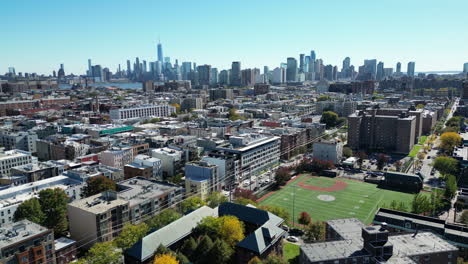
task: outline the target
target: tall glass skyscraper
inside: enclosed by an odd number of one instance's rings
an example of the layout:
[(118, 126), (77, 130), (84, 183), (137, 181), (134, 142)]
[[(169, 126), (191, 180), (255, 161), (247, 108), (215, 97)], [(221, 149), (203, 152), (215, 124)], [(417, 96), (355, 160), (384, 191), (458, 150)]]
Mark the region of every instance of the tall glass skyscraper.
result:
[(157, 48), (158, 61), (163, 62), (164, 62), (164, 60), (162, 48), (162, 44), (160, 43), (158, 43)]
[(296, 82), (297, 80), (297, 76), (298, 70), (297, 61), (295, 58), (291, 57), (290, 57), (288, 58), (287, 59), (287, 64), (286, 77), (286, 81), (289, 82)]
[(415, 62), (409, 62), (408, 65), (407, 71), (407, 75), (411, 77), (414, 77), (415, 71)]
[(240, 86), (241, 84), (241, 63), (238, 61), (234, 61), (233, 63), (232, 61), (231, 72), (231, 85), (236, 86)]

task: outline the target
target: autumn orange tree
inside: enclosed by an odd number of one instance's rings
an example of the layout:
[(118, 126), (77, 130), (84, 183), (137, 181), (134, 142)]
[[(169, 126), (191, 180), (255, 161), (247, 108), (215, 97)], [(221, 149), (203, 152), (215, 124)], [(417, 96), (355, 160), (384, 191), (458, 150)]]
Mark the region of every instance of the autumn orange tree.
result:
[(179, 264), (179, 262), (174, 256), (167, 254), (160, 254), (162, 255), (157, 255), (154, 260), (154, 264)]

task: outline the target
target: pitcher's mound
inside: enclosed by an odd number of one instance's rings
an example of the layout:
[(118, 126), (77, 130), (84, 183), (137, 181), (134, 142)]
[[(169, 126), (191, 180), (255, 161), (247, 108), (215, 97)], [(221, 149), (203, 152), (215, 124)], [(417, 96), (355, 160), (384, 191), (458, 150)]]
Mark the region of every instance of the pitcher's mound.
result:
[(335, 200), (335, 197), (331, 195), (318, 195), (317, 198), (322, 201), (330, 202)]

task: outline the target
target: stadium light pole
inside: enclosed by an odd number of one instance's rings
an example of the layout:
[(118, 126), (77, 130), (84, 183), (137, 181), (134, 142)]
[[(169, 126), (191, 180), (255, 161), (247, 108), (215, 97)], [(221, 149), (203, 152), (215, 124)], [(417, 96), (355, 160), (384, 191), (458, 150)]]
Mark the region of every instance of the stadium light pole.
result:
[(295, 225), (295, 197), (296, 187), (298, 186), (294, 185), (292, 186), (293, 188), (293, 198), (292, 209), (293, 213), (292, 215), (293, 225), (293, 229)]

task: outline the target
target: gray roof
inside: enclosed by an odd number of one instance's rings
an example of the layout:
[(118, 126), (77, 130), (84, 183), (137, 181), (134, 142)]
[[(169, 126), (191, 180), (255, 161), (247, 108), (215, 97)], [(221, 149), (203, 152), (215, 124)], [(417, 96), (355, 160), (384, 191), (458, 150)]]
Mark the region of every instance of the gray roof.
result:
[(217, 209), (213, 209), (206, 206), (200, 208), (160, 229), (153, 232), (146, 236), (135, 244), (127, 251), (127, 255), (139, 260), (144, 261), (153, 256), (156, 249), (161, 245), (168, 247), (192, 233), (192, 229), (195, 228), (202, 219), (208, 216), (218, 217)]

